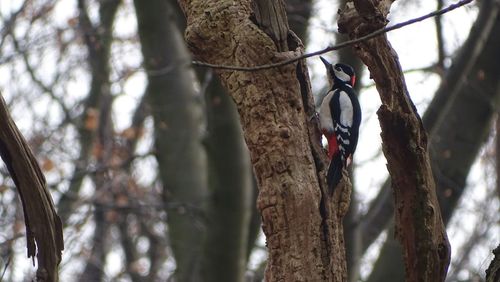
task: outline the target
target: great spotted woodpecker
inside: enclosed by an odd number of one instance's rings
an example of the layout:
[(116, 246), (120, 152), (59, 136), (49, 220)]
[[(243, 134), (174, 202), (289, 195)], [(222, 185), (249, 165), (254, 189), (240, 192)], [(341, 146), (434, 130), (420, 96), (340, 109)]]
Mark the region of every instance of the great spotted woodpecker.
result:
[(327, 175), (327, 183), (331, 194), (342, 177), (342, 172), (343, 168), (349, 165), (356, 148), (358, 140), (359, 128), (361, 120), (361, 112), (360, 105), (353, 87), (355, 83), (355, 74), (353, 68), (347, 65), (338, 63), (334, 65), (330, 64), (326, 59), (320, 57), (326, 68), (330, 87), (320, 106), (319, 114), (321, 129), (328, 142), (328, 155), (331, 160)]

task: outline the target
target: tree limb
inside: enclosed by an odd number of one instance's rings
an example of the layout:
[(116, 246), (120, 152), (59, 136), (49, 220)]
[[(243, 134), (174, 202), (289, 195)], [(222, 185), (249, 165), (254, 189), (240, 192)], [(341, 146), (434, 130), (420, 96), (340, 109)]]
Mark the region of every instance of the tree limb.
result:
[(64, 247), (62, 228), (62, 224), (57, 214), (43, 174), (39, 167), (37, 162), (27, 143), (16, 126), (9, 113), (5, 102), (0, 95), (0, 154), (7, 167), (12, 178), (19, 192), (23, 208), (26, 228), (27, 248), (28, 257), (37, 258), (38, 264), (37, 277), (37, 281), (58, 281), (58, 266), (61, 260), (61, 253)]

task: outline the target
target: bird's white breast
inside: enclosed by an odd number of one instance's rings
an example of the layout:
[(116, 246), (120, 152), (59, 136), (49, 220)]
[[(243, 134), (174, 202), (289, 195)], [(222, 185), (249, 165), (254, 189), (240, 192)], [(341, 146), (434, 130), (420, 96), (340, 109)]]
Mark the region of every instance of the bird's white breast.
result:
[(333, 122), (329, 105), (331, 100), (334, 93), (333, 91), (329, 91), (323, 100), (320, 106), (319, 115), (321, 128), (324, 130), (328, 131), (333, 132), (334, 128)]

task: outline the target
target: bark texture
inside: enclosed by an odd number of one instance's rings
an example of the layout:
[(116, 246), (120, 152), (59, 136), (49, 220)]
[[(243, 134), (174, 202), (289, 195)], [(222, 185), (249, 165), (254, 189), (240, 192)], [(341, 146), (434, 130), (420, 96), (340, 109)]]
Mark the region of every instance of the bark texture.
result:
[[(427, 136), (422, 123), (409, 96), (396, 53), (392, 48), (385, 35), (355, 45), (355, 50), (357, 54), (369, 68), (371, 75), (375, 82), (383, 104), (378, 112), (380, 122), (382, 130), (383, 151), (388, 161), (388, 167), (391, 177), (395, 200), (396, 214), (396, 235), (402, 244), (404, 252), (406, 275), (406, 281), (444, 281), (449, 263), (450, 255), (450, 249), (445, 230), (442, 220), (435, 190), (435, 186), (427, 150)], [(355, 1), (353, 6), (349, 2), (340, 13), (339, 28), (340, 33), (348, 33), (351, 39), (355, 39), (381, 28), (387, 24), (386, 16), (389, 12), (392, 0), (375, 2)]]
[(58, 281), (58, 266), (61, 260), (61, 253), (64, 248), (62, 225), (61, 221), (55, 210), (54, 204), (48, 189), (45, 178), (37, 162), (26, 141), (12, 119), (3, 98), (0, 95), (0, 155), (4, 162), (18, 190), (23, 208), (26, 229), (27, 251), (28, 257), (37, 258), (38, 268), (36, 273), (37, 281)]
[[(316, 143), (319, 148), (319, 139), (315, 134), (308, 108), (312, 105), (306, 69), (302, 66), (297, 69), (293, 64), (276, 69), (253, 72), (219, 71), (218, 75), (236, 104), (259, 187), (257, 205), (262, 215), (264, 232), (266, 236), (269, 256), (265, 277), (266, 281), (346, 281), (346, 274), (341, 219), (347, 209), (344, 201), (347, 188), (338, 187), (332, 199), (327, 200), (324, 175), (324, 153), (319, 149), (311, 150), (311, 144)], [(196, 59), (216, 64), (250, 66), (267, 64), (289, 58), (303, 51), (300, 42), (288, 32), (286, 47), (278, 35), (270, 36), (257, 25), (250, 1), (193, 1), (179, 1), (187, 19), (186, 40)], [(273, 16), (273, 20), (283, 18)], [(286, 24), (281, 21), (278, 26)], [(274, 11), (284, 11), (279, 8)]]
[(148, 74), (147, 92), (154, 121), (156, 157), (158, 162), (160, 178), (164, 187), (163, 198), (166, 207), (178, 207), (167, 211), (167, 222), (169, 226), (169, 236), (177, 267), (175, 277), (179, 281), (203, 281), (200, 273), (202, 245), (204, 238), (203, 218), (199, 217), (203, 212), (207, 191), (206, 159), (202, 144), (201, 131), (202, 127), (201, 104), (196, 94), (193, 82), (194, 76), (192, 69), (186, 66), (190, 58), (181, 35), (175, 23), (170, 2), (160, 0), (140, 1), (134, 1), (138, 22), (138, 27), (144, 61)]

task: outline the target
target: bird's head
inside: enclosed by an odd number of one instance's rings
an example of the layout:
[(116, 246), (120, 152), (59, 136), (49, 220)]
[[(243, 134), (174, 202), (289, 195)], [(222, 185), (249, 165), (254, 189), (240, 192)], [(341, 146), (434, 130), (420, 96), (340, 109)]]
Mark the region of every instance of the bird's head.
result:
[(320, 56), (320, 58), (324, 64), (327, 70), (328, 78), (331, 86), (335, 86), (335, 84), (340, 83), (348, 84), (353, 87), (355, 83), (356, 78), (354, 70), (351, 66), (345, 64), (339, 63), (333, 65), (324, 58)]

